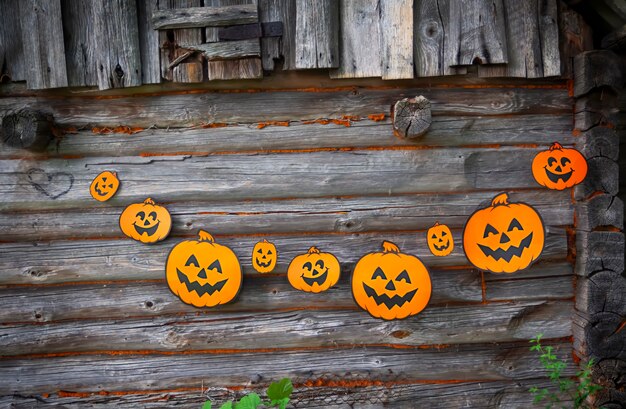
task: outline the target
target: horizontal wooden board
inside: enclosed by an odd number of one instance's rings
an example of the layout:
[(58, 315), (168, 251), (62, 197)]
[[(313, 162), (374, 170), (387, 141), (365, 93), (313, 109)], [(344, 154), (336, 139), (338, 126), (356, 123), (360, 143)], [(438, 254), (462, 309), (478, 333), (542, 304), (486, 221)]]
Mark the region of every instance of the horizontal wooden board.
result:
[[(392, 147), (410, 146), (427, 147), (530, 145), (534, 144), (548, 146), (557, 140), (564, 146), (578, 143), (579, 139), (572, 135), (572, 114), (559, 115), (522, 115), (505, 118), (473, 116), (433, 116), (431, 126), (426, 134), (418, 140), (399, 138), (394, 135), (390, 118), (377, 122), (367, 119), (359, 121), (340, 119), (336, 123), (304, 123), (300, 121), (281, 124), (286, 126), (262, 126), (260, 130), (258, 124), (238, 125), (210, 128), (197, 127), (170, 129), (146, 129), (136, 133), (101, 133), (109, 131), (101, 128), (86, 129), (65, 135), (49, 145), (45, 152), (34, 153), (6, 146), (0, 152), (0, 158), (20, 157), (103, 156), (158, 154), (181, 152), (193, 152), (210, 154), (258, 151), (341, 148)], [(118, 132), (132, 132), (130, 128), (121, 128)]]
[[(428, 409), (445, 409), (467, 407), (474, 409), (493, 409), (496, 401), (499, 408), (514, 409), (527, 409), (531, 407), (533, 396), (527, 391), (531, 387), (546, 388), (552, 386), (548, 380), (543, 378), (510, 381), (450, 382), (387, 383), (367, 381), (352, 382), (322, 379), (304, 384), (296, 384), (289, 404), (297, 408), (318, 409), (340, 409), (393, 407), (395, 409), (414, 409), (416, 402)], [(261, 384), (255, 383), (242, 389), (233, 390), (226, 388), (204, 388), (203, 393), (196, 386), (185, 390), (169, 390), (136, 392), (79, 394), (68, 392), (38, 394), (27, 396), (16, 394), (0, 397), (0, 406), (6, 404), (13, 409), (48, 408), (68, 409), (83, 408), (89, 406), (105, 409), (124, 407), (140, 407), (148, 409), (197, 409), (209, 398), (217, 406), (228, 400), (239, 400), (244, 394), (254, 391), (262, 396), (269, 380), (262, 379)], [(563, 404), (570, 403), (564, 399)]]
[[(297, 384), (331, 376), (335, 379), (350, 381), (365, 380), (410, 382), (424, 380), (460, 379), (473, 380), (516, 380), (533, 378), (544, 371), (534, 352), (529, 351), (527, 341), (519, 344), (460, 345), (439, 349), (368, 347), (335, 348), (309, 351), (280, 351), (248, 353), (117, 356), (75, 356), (34, 359), (6, 359), (0, 361), (0, 394), (7, 394), (19, 390), (22, 395), (55, 391), (62, 385), (64, 390), (77, 391), (107, 390), (111, 391), (168, 389), (187, 387), (218, 387), (247, 384), (263, 378), (278, 379), (289, 376)], [(562, 375), (574, 375), (575, 369), (569, 357), (570, 363)], [(558, 350), (568, 350), (572, 345), (560, 343), (553, 346)]]
[(207, 92), (150, 96), (140, 95), (133, 97), (81, 97), (77, 96), (5, 98), (0, 99), (0, 115), (10, 110), (27, 106), (53, 114), (56, 122), (61, 124), (114, 126), (125, 125), (148, 127), (153, 125), (179, 127), (199, 124), (203, 122), (250, 123), (266, 121), (306, 120), (320, 118), (337, 118), (343, 115), (354, 115), (365, 116), (382, 112), (389, 113), (391, 105), (402, 98), (423, 95), (431, 101), (433, 115), (492, 115), (515, 114), (570, 114), (573, 102), (566, 89), (556, 88), (464, 88), (395, 88), (375, 89), (348, 87), (332, 91), (320, 90), (316, 92), (286, 91), (264, 92)]
[(29, 160), (0, 160), (0, 194), (3, 199), (0, 210), (4, 211), (82, 207), (94, 207), (99, 204), (89, 196), (89, 187), (93, 179), (104, 170), (117, 172), (123, 185), (108, 205), (125, 205), (152, 197), (157, 203), (194, 200), (207, 202), (258, 199), (297, 198), (360, 195), (390, 195), (432, 192), (453, 192), (473, 190), (504, 190), (536, 188), (537, 184), (530, 171), (530, 164), (539, 149), (502, 147), (497, 149), (458, 148), (425, 150), (408, 148), (389, 150), (370, 149), (347, 151), (315, 152), (300, 152), (277, 155), (273, 154), (245, 154), (194, 156), (189, 155), (134, 157), (105, 157), (73, 159)]
[(258, 12), (256, 4), (241, 5), (222, 7), (192, 7), (153, 11), (152, 20), (154, 29), (161, 30), (186, 28), (207, 27), (230, 26), (240, 24), (254, 23), (258, 21)]
[[(75, 240), (34, 243), (1, 244), (0, 248), (2, 253), (0, 260), (0, 285), (19, 284), (48, 284), (81, 281), (163, 279), (166, 257), (172, 247), (183, 239), (171, 239), (149, 246), (129, 239), (119, 240)], [(424, 232), (400, 232), (329, 235), (325, 234), (273, 235), (266, 238), (276, 244), (278, 253), (276, 273), (285, 273), (291, 259), (314, 245), (324, 252), (332, 252), (342, 263), (344, 275), (348, 274), (363, 254), (380, 250), (382, 240), (392, 240), (405, 253), (417, 255), (430, 268), (468, 266), (467, 261), (462, 251), (461, 232), (454, 230), (455, 250), (448, 257), (435, 257), (429, 252)], [(253, 236), (241, 236), (223, 237), (217, 236), (216, 241), (231, 248), (238, 256), (245, 274), (257, 275), (251, 266), (251, 256), (254, 245), (261, 238)], [(567, 236), (563, 228), (549, 228), (541, 260), (562, 260), (567, 253)], [(537, 265), (540, 270), (547, 267), (543, 265)]]
[(189, 315), (181, 317), (156, 317), (145, 320), (114, 320), (83, 321), (42, 325), (20, 324), (3, 325), (3, 333), (0, 339), (0, 349), (3, 356), (73, 352), (150, 350), (155, 351), (177, 351), (276, 348), (301, 348), (387, 344), (413, 346), (422, 345), (507, 342), (527, 340), (542, 332), (545, 338), (563, 338), (571, 336), (571, 322), (573, 311), (573, 301), (538, 301), (487, 305), (453, 306), (430, 306), (415, 317), (398, 321), (383, 321), (370, 317), (365, 311), (347, 310), (327, 310), (315, 311), (305, 310), (252, 313), (248, 312)]
[(504, 279), (491, 282), (487, 282), (485, 295), (487, 300), (491, 301), (496, 300), (536, 300), (574, 298), (574, 277), (573, 276), (565, 276), (534, 278), (504, 280)]

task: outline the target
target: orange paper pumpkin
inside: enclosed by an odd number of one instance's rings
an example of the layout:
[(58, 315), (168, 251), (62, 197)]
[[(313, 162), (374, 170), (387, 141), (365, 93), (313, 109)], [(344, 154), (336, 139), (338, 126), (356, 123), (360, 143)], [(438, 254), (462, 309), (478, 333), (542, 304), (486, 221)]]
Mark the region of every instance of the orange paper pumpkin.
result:
[(190, 240), (182, 242), (173, 247), (168, 256), (166, 264), (166, 279), (170, 290), (184, 302), (199, 307), (210, 307), (230, 302), (235, 298), (240, 290), (242, 282), (242, 272), (238, 259), (232, 250), (225, 246), (215, 243), (214, 238), (207, 232), (200, 230), (198, 240)]
[(143, 243), (154, 243), (165, 239), (169, 234), (171, 227), (171, 216), (165, 207), (157, 205), (149, 197), (142, 203), (137, 203), (127, 206), (120, 216), (119, 223), (122, 232), (127, 236)]
[(535, 157), (532, 164), (532, 170), (535, 180), (541, 185), (550, 189), (561, 190), (571, 187), (583, 181), (586, 176), (588, 168), (587, 162), (584, 156), (576, 149), (564, 148), (558, 143), (555, 142), (548, 150), (538, 153)]
[(265, 240), (265, 239), (255, 244), (252, 253), (252, 263), (253, 267), (257, 272), (262, 273), (268, 273), (274, 270), (277, 260), (277, 252), (276, 248), (274, 244)]
[(108, 200), (115, 195), (119, 187), (120, 183), (116, 173), (108, 171), (104, 171), (94, 178), (90, 186), (90, 193), (93, 198), (99, 201), (103, 202)]
[(507, 194), (503, 193), (495, 197), (490, 206), (478, 210), (469, 217), (463, 233), (463, 246), (467, 259), (479, 269), (496, 273), (512, 273), (526, 268), (539, 257), (543, 249), (545, 235), (543, 222), (537, 211), (532, 207), (523, 203), (509, 203)]
[(400, 319), (417, 314), (425, 308), (429, 301), (432, 289), (430, 277), (427, 269), (420, 259), (412, 255), (401, 253), (399, 248), (391, 242), (384, 241), (382, 245), (384, 251), (367, 254), (360, 259), (356, 265), (352, 277), (352, 293), (357, 304), (373, 316), (387, 320)]
[(454, 242), (451, 231), (447, 225), (439, 224), (437, 221), (427, 232), (427, 244), (432, 254), (436, 256), (447, 256), (454, 250)]
[(336, 284), (339, 279), (340, 273), (340, 265), (338, 260), (333, 254), (320, 252), (316, 247), (311, 247), (307, 253), (296, 256), (291, 262), (288, 268), (288, 279), (290, 283), (294, 288), (307, 292), (319, 293), (326, 290)]

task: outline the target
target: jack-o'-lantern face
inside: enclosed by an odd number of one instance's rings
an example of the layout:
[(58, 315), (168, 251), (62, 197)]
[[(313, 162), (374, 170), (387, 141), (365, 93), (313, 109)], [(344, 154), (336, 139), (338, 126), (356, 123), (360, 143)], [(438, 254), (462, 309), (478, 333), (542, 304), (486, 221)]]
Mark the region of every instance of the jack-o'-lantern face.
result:
[(545, 233), (542, 219), (535, 209), (525, 203), (508, 203), (508, 194), (504, 193), (493, 198), (491, 206), (481, 209), (472, 214), (466, 224), (463, 235), (463, 247), (468, 260), (479, 269), (499, 273), (512, 273), (526, 268), (539, 257), (543, 249)]
[(199, 307), (211, 307), (232, 301), (237, 295), (241, 287), (242, 279), (242, 272), (238, 259), (230, 248), (216, 243), (209, 233), (199, 230), (199, 240), (190, 240), (182, 242), (173, 247), (168, 256), (166, 264), (166, 279), (170, 290), (184, 302)]
[(276, 248), (274, 244), (264, 239), (256, 244), (253, 249), (252, 256), (252, 263), (253, 267), (257, 272), (262, 273), (267, 273), (271, 272), (275, 268), (277, 260), (277, 252)]
[(155, 204), (149, 197), (142, 203), (130, 204), (122, 213), (119, 220), (119, 224), (122, 231), (127, 236), (144, 243), (154, 243), (165, 239), (169, 234), (171, 227), (171, 217), (166, 208)]
[(93, 198), (99, 201), (103, 202), (109, 200), (117, 191), (119, 187), (120, 183), (116, 173), (108, 171), (104, 171), (94, 178), (90, 186), (90, 193)]
[(580, 152), (575, 149), (564, 148), (558, 143), (554, 143), (548, 150), (538, 153), (535, 157), (532, 164), (532, 170), (535, 180), (541, 185), (550, 189), (561, 190), (571, 187), (583, 181), (587, 174), (588, 166), (585, 158)]
[(367, 254), (360, 259), (355, 267), (352, 278), (352, 293), (357, 304), (368, 312), (374, 317), (388, 320), (405, 318), (418, 313), (426, 307), (430, 298), (432, 289), (430, 277), (428, 271), (422, 262), (416, 257), (412, 255), (401, 253), (399, 248), (393, 243), (384, 241), (382, 245), (384, 251)]
[(436, 256), (447, 256), (454, 250), (454, 242), (451, 231), (448, 226), (440, 224), (437, 221), (427, 232), (427, 240), (428, 246), (432, 254)]
[(296, 256), (291, 262), (288, 268), (288, 279), (290, 283), (294, 288), (307, 292), (319, 293), (326, 290), (336, 284), (339, 279), (340, 273), (340, 266), (339, 262), (335, 256), (329, 253), (320, 252), (316, 247), (311, 247), (307, 253)]

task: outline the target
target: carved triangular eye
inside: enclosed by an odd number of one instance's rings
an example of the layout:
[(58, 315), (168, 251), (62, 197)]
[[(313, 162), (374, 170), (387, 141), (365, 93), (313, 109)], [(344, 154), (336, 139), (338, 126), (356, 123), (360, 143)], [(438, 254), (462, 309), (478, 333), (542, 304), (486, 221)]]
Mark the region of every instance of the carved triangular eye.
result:
[(444, 237), (448, 234), (444, 231), (443, 230), (441, 236)]
[(405, 282), (410, 284), (411, 282), (410, 278), (407, 271), (405, 270), (404, 270), (397, 276), (396, 281), (405, 281)]
[(375, 271), (372, 276), (372, 279), (380, 278), (384, 279), (388, 279), (387, 278), (385, 274), (379, 266)]
[(312, 264), (311, 262), (307, 262), (303, 264), (303, 269), (305, 269), (309, 271), (313, 270), (312, 269)]
[(195, 267), (199, 267), (199, 264), (195, 256), (193, 255), (191, 255), (188, 259), (186, 263), (185, 262), (185, 266), (189, 266), (192, 265)]
[(563, 157), (561, 160), (561, 165), (564, 167), (571, 163), (571, 160), (569, 158)]
[(487, 224), (485, 229), (483, 238), (485, 238), (493, 234), (497, 234), (499, 233), (498, 230), (489, 224)]
[(271, 255), (274, 253), (270, 250), (268, 250), (267, 255)]
[(436, 239), (437, 238), (436, 234), (434, 234), (430, 237), (433, 239)]
[(519, 230), (523, 230), (523, 229), (519, 221), (515, 218), (514, 217), (510, 224), (507, 231)]
[(222, 269), (219, 260), (215, 260), (208, 268), (208, 270), (215, 270), (220, 274), (222, 274)]

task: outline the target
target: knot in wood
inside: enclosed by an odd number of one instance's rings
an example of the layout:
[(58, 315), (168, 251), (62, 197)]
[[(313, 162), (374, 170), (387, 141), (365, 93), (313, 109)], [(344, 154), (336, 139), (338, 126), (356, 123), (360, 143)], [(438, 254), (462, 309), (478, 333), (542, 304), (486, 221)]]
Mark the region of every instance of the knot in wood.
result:
[(431, 114), (431, 104), (429, 100), (421, 95), (413, 98), (405, 98), (399, 101), (394, 105), (393, 116), (393, 125), (394, 133), (402, 137), (412, 139), (417, 138), (425, 134), (430, 127), (432, 121)]
[(2, 118), (1, 129), (2, 142), (7, 146), (35, 151), (43, 151), (46, 147), (52, 138), (52, 133), (51, 126), (52, 118), (44, 113), (28, 109), (22, 110), (8, 114)]

